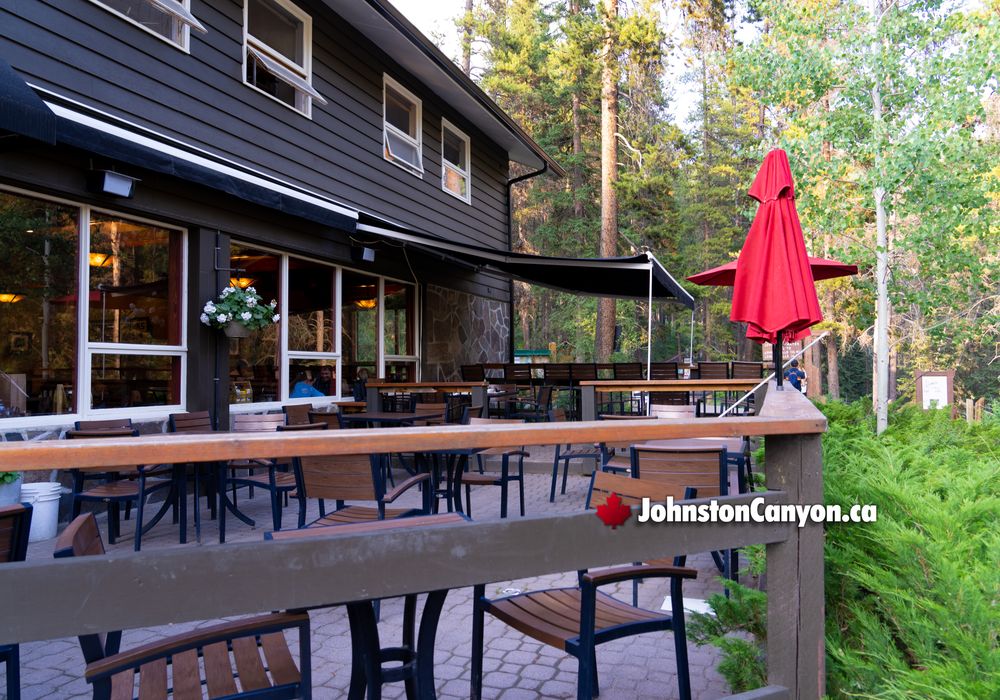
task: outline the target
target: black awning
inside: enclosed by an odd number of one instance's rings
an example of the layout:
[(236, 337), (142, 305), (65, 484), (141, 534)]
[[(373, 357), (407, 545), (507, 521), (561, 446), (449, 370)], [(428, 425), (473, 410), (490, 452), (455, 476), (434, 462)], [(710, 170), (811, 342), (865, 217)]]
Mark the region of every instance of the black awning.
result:
[(522, 281), (572, 293), (606, 297), (641, 299), (673, 299), (690, 308), (694, 308), (694, 299), (669, 273), (650, 252), (628, 257), (602, 258), (575, 258), (551, 257), (501, 251), (453, 242), (381, 219), (361, 212), (358, 225), (358, 233), (371, 234), (457, 259), (477, 266), (495, 269)]
[(350, 233), (356, 230), (357, 213), (352, 209), (324, 196), (163, 135), (102, 113), (96, 113), (79, 104), (68, 106), (54, 102), (42, 103), (50, 108), (57, 119), (57, 143), (73, 147), (142, 169), (168, 175), (231, 195), (242, 200)]
[(0, 58), (0, 130), (33, 138), (51, 144), (56, 144), (56, 116), (36, 93), (7, 62)]

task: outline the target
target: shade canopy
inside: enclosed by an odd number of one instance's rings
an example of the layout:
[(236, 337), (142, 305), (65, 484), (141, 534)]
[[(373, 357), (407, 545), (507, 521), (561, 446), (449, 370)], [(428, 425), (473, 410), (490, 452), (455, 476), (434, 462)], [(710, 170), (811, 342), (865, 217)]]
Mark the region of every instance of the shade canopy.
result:
[(522, 281), (576, 294), (619, 298), (675, 300), (691, 309), (694, 305), (694, 299), (659, 262), (652, 253), (647, 252), (627, 257), (601, 258), (581, 258), (553, 257), (501, 251), (448, 241), (423, 232), (362, 213), (357, 230), (474, 266), (497, 270)]
[(794, 187), (787, 155), (783, 150), (775, 149), (767, 155), (748, 193), (761, 202), (737, 262), (730, 320), (748, 323), (747, 337), (761, 343), (797, 339), (808, 335), (810, 327), (822, 320), (813, 277), (794, 200)]
[(13, 69), (7, 62), (0, 58), (0, 131), (6, 131), (52, 144), (56, 143), (56, 117), (40, 98)]
[[(838, 261), (810, 256), (808, 260), (813, 277), (816, 281), (854, 275), (859, 271), (857, 265), (844, 263)], [(705, 286), (733, 286), (735, 282), (738, 260), (734, 260), (727, 264), (697, 273), (686, 278), (690, 282)]]

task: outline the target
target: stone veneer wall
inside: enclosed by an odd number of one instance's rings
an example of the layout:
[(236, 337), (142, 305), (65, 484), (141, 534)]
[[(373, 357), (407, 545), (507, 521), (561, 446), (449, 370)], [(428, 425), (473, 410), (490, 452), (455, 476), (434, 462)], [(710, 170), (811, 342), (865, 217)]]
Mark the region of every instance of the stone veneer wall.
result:
[(460, 365), (487, 362), (506, 362), (509, 349), (510, 310), (509, 304), (427, 284), (425, 295), (423, 324), (424, 334), (423, 381), (456, 381), (461, 379)]

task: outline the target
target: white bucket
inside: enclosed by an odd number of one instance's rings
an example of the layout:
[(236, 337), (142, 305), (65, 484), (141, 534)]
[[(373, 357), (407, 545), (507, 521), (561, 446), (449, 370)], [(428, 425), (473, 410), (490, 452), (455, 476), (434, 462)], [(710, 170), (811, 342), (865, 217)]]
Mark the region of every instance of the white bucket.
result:
[(33, 506), (33, 510), (29, 536), (29, 542), (33, 542), (51, 539), (56, 536), (61, 492), (61, 485), (57, 482), (40, 482), (38, 483), (23, 483), (21, 487), (21, 501), (29, 503)]

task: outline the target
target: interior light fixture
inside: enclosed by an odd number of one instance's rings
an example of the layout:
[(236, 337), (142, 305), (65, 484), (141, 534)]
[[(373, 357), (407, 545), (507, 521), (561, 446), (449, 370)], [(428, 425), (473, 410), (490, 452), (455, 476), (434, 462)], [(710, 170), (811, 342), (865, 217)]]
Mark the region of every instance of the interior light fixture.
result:
[(16, 303), (23, 300), (24, 296), (22, 294), (12, 293), (0, 293), (0, 303), (6, 303), (11, 304)]
[(229, 281), (230, 286), (236, 287), (240, 289), (245, 289), (250, 286), (253, 285), (256, 280), (254, 278), (246, 277), (231, 277)]
[(109, 267), (113, 265), (115, 256), (110, 253), (89, 253), (88, 258), (90, 267)]
[(358, 308), (363, 309), (374, 309), (377, 304), (377, 300), (373, 298), (369, 299), (359, 299), (354, 301), (354, 305)]

